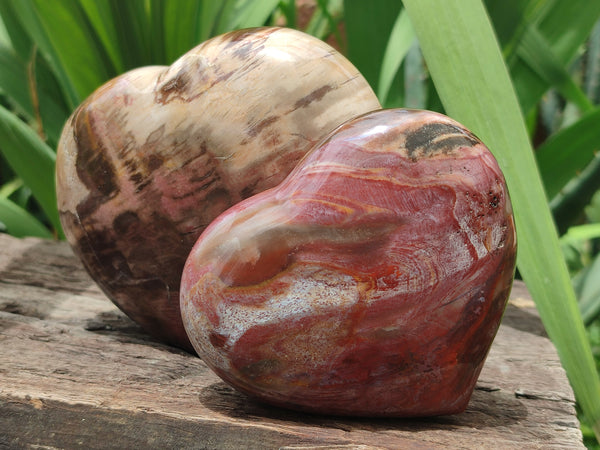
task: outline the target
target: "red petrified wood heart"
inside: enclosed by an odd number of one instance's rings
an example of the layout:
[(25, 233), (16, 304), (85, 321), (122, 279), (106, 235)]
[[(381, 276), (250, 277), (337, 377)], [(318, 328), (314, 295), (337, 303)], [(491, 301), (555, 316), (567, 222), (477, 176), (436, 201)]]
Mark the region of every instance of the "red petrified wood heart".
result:
[(314, 144), (346, 120), (380, 107), (376, 97), (366, 81), (346, 58), (318, 39), (292, 29), (263, 28), (237, 31), (213, 38), (187, 53), (169, 67), (145, 67), (128, 72), (101, 87), (76, 110), (64, 129), (57, 155), (57, 195), (62, 224), (67, 238), (94, 279), (120, 308), (153, 335), (171, 344), (192, 350), (182, 324), (179, 309), (179, 283), (184, 263), (198, 236), (215, 217), (239, 201), (280, 183)]
[(279, 186), (241, 202), (217, 218), (201, 236), (187, 260), (182, 281), (181, 303), (184, 325), (197, 352), (218, 375), (238, 389), (271, 404), (321, 413), (379, 416), (419, 416), (457, 413), (465, 409), (503, 314), (512, 283), (516, 251), (516, 239), (512, 210), (503, 176), (493, 156), (477, 138), (458, 123), (442, 115), (425, 111), (385, 110), (367, 114), (346, 123), (318, 145)]

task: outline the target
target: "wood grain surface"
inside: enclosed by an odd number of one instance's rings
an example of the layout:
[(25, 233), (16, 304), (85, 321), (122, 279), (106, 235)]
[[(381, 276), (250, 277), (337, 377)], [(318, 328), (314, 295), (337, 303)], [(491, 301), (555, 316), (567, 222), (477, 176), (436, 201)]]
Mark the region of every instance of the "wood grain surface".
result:
[(533, 303), (522, 283), (515, 283), (511, 300), (467, 410), (460, 415), (423, 419), (353, 419), (297, 413), (266, 406), (233, 390), (212, 373), (199, 358), (154, 341), (107, 300), (85, 272), (67, 244), (35, 239), (16, 239), (0, 233), (0, 448), (123, 448), (292, 449), (309, 448), (330, 449), (545, 448), (584, 448), (575, 411), (573, 394), (552, 343), (547, 339)]

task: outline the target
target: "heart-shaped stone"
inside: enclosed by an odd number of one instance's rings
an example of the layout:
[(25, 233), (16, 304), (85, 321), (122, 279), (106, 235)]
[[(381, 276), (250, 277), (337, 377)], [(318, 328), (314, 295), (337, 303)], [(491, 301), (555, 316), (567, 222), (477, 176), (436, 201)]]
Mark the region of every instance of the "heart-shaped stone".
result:
[(465, 409), (500, 322), (509, 295), (515, 268), (516, 240), (513, 216), (505, 181), (494, 157), (478, 138), (456, 122), (440, 114), (425, 111), (381, 110), (350, 120), (318, 145), (279, 186), (239, 203), (217, 218), (203, 233), (190, 254), (182, 279), (181, 304), (184, 324), (197, 353), (223, 379), (241, 391), (276, 405), (321, 413), (376, 416), (419, 416), (457, 413)]
[(239, 201), (278, 184), (317, 141), (345, 120), (381, 107), (367, 82), (347, 59), (318, 39), (292, 29), (263, 28), (232, 32), (209, 40), (186, 54), (169, 67), (146, 67), (131, 71), (109, 82), (94, 93), (73, 113), (63, 132), (57, 154), (57, 192), (60, 215), (66, 237), (95, 281), (123, 311), (153, 335), (169, 343), (192, 350), (181, 322), (179, 307), (179, 283), (184, 262), (197, 237), (216, 216)]

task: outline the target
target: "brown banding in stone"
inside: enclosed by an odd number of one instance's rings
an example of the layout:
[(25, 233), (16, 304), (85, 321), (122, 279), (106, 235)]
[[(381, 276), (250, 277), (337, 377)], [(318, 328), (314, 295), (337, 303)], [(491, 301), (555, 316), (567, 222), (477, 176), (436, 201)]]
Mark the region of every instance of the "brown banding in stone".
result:
[(328, 93), (334, 90), (334, 87), (328, 84), (320, 87), (304, 97), (300, 99), (295, 103), (294, 108), (295, 109), (305, 108), (315, 101), (319, 101)]
[(266, 128), (276, 122), (280, 118), (277, 116), (270, 116), (261, 120), (254, 125), (250, 125), (249, 130), (248, 128), (247, 134), (252, 137), (256, 137), (259, 134)]

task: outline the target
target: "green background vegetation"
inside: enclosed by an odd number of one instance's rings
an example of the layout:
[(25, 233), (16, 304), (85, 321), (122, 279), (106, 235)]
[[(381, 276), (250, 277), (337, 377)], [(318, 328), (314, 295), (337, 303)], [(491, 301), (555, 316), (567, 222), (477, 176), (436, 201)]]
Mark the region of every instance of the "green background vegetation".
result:
[(105, 81), (127, 70), (144, 65), (168, 64), (204, 39), (233, 29), (265, 25), (284, 25), (297, 28), (330, 42), (350, 59), (366, 77), (385, 107), (423, 108), (446, 113), (474, 131), (494, 153), (505, 174), (513, 202), (519, 241), (518, 272), (530, 289), (548, 333), (557, 348), (576, 395), (587, 446), (598, 448), (593, 434), (600, 436), (600, 196), (600, 51), (600, 2), (587, 0), (362, 0), (222, 0), (0, 0), (0, 230), (14, 235), (62, 239), (54, 189), (55, 150), (64, 122), (81, 101)]

